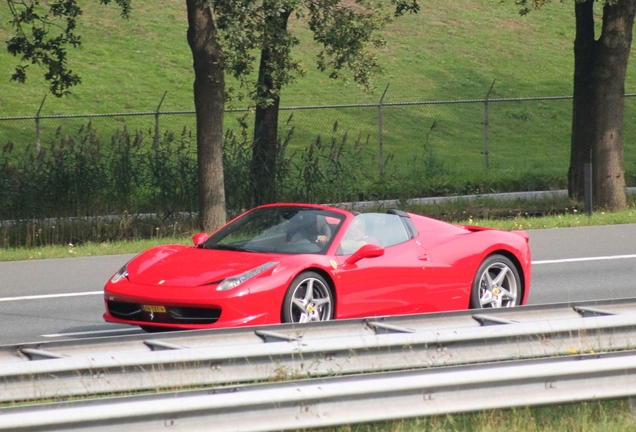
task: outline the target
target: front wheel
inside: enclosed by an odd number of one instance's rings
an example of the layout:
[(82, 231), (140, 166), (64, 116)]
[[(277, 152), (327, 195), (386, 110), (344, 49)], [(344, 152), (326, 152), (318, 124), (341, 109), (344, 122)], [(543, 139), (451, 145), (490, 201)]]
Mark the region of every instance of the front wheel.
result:
[(474, 278), (471, 294), (471, 308), (477, 309), (482, 308), (492, 308), (513, 307), (519, 304), (521, 299), (521, 280), (518, 272), (512, 261), (504, 256), (495, 254), (489, 257), (481, 264)]
[(314, 272), (304, 272), (297, 276), (290, 285), (285, 296), (282, 313), (282, 320), (286, 323), (303, 323), (317, 321), (327, 321), (332, 319), (333, 315), (333, 299), (329, 285), (322, 276)]

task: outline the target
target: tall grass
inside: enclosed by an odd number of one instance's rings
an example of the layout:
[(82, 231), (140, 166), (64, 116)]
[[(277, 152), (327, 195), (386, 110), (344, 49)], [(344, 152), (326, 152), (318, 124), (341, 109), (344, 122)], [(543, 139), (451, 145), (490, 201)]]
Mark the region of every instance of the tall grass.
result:
[(423, 431), (430, 432), (557, 432), (630, 432), (636, 429), (636, 417), (628, 401), (624, 400), (597, 401), (557, 406), (516, 408), (508, 410), (495, 410), (477, 413), (457, 414), (366, 424), (343, 426), (319, 430), (323, 432), (417, 432)]
[[(105, 142), (90, 122), (67, 134), (58, 127), (54, 139), (43, 145), (39, 152), (30, 146), (25, 152), (16, 152), (13, 143), (5, 144), (0, 156), (0, 222), (0, 247), (37, 246), (72, 243), (95, 242), (183, 235), (197, 230), (197, 194), (196, 142), (187, 127), (176, 133), (165, 131), (155, 143), (153, 130), (118, 130)], [(394, 154), (388, 153), (384, 159), (384, 175), (378, 175), (376, 155), (368, 148), (369, 135), (359, 134), (353, 138), (335, 121), (327, 134), (317, 136), (305, 146), (297, 146), (293, 115), (283, 125), (279, 144), (276, 177), (279, 201), (329, 203), (366, 200), (401, 199), (423, 196), (436, 196), (565, 188), (564, 179), (546, 172), (529, 169), (513, 173), (485, 172), (481, 175), (463, 175), (438, 155), (436, 147), (431, 146), (427, 136), (422, 146), (410, 156), (410, 162), (399, 168), (394, 162)], [(224, 139), (224, 170), (228, 215), (233, 216), (252, 206), (249, 184), (251, 156), (251, 132), (244, 117), (239, 128), (229, 128)]]

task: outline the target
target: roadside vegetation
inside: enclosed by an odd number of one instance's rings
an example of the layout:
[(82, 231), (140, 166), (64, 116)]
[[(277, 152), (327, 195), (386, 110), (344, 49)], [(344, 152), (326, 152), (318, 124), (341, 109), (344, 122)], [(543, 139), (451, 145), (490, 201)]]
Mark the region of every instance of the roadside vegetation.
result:
[(322, 432), (421, 432), (497, 432), (501, 431), (522, 432), (632, 432), (636, 427), (636, 414), (632, 410), (629, 400), (611, 400), (543, 407), (529, 407), (464, 414), (456, 414), (369, 424), (353, 425), (319, 430)]
[[(72, 137), (62, 135), (42, 149), (40, 156), (12, 157), (12, 146), (7, 145), (0, 158), (0, 249), (75, 245), (187, 236), (197, 229), (196, 164), (191, 135), (186, 129), (179, 134), (165, 133), (155, 147), (146, 133), (123, 130), (104, 143), (89, 122)], [(508, 174), (515, 170), (485, 172), (483, 177), (451, 175), (431, 152), (421, 160), (416, 153), (402, 171), (393, 170), (380, 180), (372, 174), (375, 165), (366, 148), (359, 140), (349, 141), (333, 132), (332, 138), (315, 141), (301, 151), (289, 150), (287, 140), (282, 143), (276, 175), (282, 202), (332, 203), (396, 199), (404, 203), (415, 197), (475, 194), (536, 190), (565, 189), (565, 169), (561, 180), (529, 171), (513, 180)], [(573, 202), (499, 203), (481, 201), (409, 209), (415, 212), (455, 222), (473, 219), (508, 219), (505, 229), (542, 228), (534, 222), (512, 222), (510, 218), (519, 217), (581, 214), (581, 205)], [(224, 148), (225, 184), (229, 218), (250, 207), (251, 198), (249, 186), (250, 152), (249, 134), (227, 132)], [(584, 217), (570, 223), (584, 225)], [(564, 223), (557, 219), (548, 224)]]
[[(393, 207), (458, 224), (484, 226), (506, 230), (527, 230), (636, 223), (636, 196), (630, 195), (629, 200), (629, 209), (619, 212), (595, 212), (590, 216), (586, 215), (582, 204), (565, 199), (498, 201), (491, 199), (462, 200), (431, 205), (412, 205), (404, 203)], [(136, 228), (138, 234), (117, 240), (101, 241), (83, 241), (78, 237), (70, 237), (76, 239), (65, 243), (55, 242), (50, 239), (58, 235), (55, 231), (74, 232), (81, 236), (82, 230), (92, 231), (96, 225), (89, 222), (85, 225), (75, 222), (67, 222), (67, 227), (54, 225), (40, 226), (30, 225), (30, 232), (26, 234), (41, 245), (29, 247), (0, 247), (0, 261), (7, 261), (79, 257), (122, 254), (136, 254), (152, 246), (169, 243), (190, 245), (192, 235), (198, 232), (195, 228), (195, 217), (173, 220), (172, 225), (163, 220), (157, 218), (104, 221), (97, 223), (105, 237), (124, 231), (133, 233)], [(0, 236), (7, 236), (9, 232), (15, 232), (14, 227), (0, 228)], [(367, 211), (386, 211), (385, 205)]]

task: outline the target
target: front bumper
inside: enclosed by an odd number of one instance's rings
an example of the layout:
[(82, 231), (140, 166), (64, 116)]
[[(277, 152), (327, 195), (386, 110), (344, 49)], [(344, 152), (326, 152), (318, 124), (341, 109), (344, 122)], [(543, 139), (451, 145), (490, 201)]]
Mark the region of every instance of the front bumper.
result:
[(246, 286), (223, 292), (217, 292), (214, 286), (188, 287), (145, 286), (133, 284), (125, 279), (114, 284), (109, 282), (104, 289), (104, 299), (106, 311), (103, 317), (108, 322), (143, 326), (182, 329), (222, 328), (249, 325), (274, 324), (281, 322), (280, 314), (284, 292), (277, 294), (273, 291), (259, 289), (253, 294)]

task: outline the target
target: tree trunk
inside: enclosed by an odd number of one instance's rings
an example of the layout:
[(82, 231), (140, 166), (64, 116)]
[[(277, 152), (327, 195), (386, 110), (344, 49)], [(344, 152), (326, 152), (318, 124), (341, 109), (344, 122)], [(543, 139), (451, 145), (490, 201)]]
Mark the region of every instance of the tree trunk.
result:
[(186, 0), (187, 6), (188, 24), (187, 39), (192, 52), (195, 76), (194, 85), (194, 99), (196, 115), (197, 131), (198, 187), (200, 225), (204, 231), (212, 232), (226, 222), (226, 214), (223, 169), (223, 152), (222, 148), (223, 134), (224, 98), (225, 86), (223, 66), (223, 52), (217, 41), (217, 32), (210, 8), (205, 0)]
[[(278, 120), (280, 97), (277, 95), (272, 98), (271, 104), (265, 107), (257, 106), (255, 112), (255, 128), (253, 145), (252, 149), (251, 174), (252, 196), (254, 205), (258, 205), (276, 202), (277, 198), (276, 176), (277, 170), (278, 138)], [(265, 49), (261, 55), (261, 64), (266, 56)]]
[(591, 162), (591, 153), (595, 132), (594, 121), (595, 117), (593, 112), (594, 78), (593, 74), (595, 45), (594, 34), (594, 19), (593, 12), (594, 0), (588, 0), (584, 2), (575, 2), (576, 28), (576, 34), (574, 44), (574, 75), (572, 125), (570, 163), (568, 174), (568, 194), (571, 199), (584, 201), (584, 165)]
[[(255, 112), (254, 140), (252, 148), (251, 177), (250, 181), (252, 192), (252, 198), (255, 205), (277, 202), (277, 190), (276, 181), (278, 153), (279, 149), (278, 138), (278, 121), (281, 84), (280, 79), (273, 76), (283, 69), (287, 52), (278, 52), (274, 49), (276, 42), (262, 47), (257, 86), (257, 104)], [(290, 10), (279, 14), (266, 16), (266, 28), (274, 29), (269, 37), (276, 41), (275, 33), (286, 33)]]
[(595, 73), (596, 88), (595, 97), (595, 120), (596, 125), (593, 155), (594, 199), (596, 206), (614, 211), (626, 208), (626, 197), (623, 154), (623, 137), (624, 85), (632, 38), (632, 30), (636, 8), (636, 0), (622, 0), (613, 5), (605, 4), (603, 11), (603, 25), (596, 52)]

